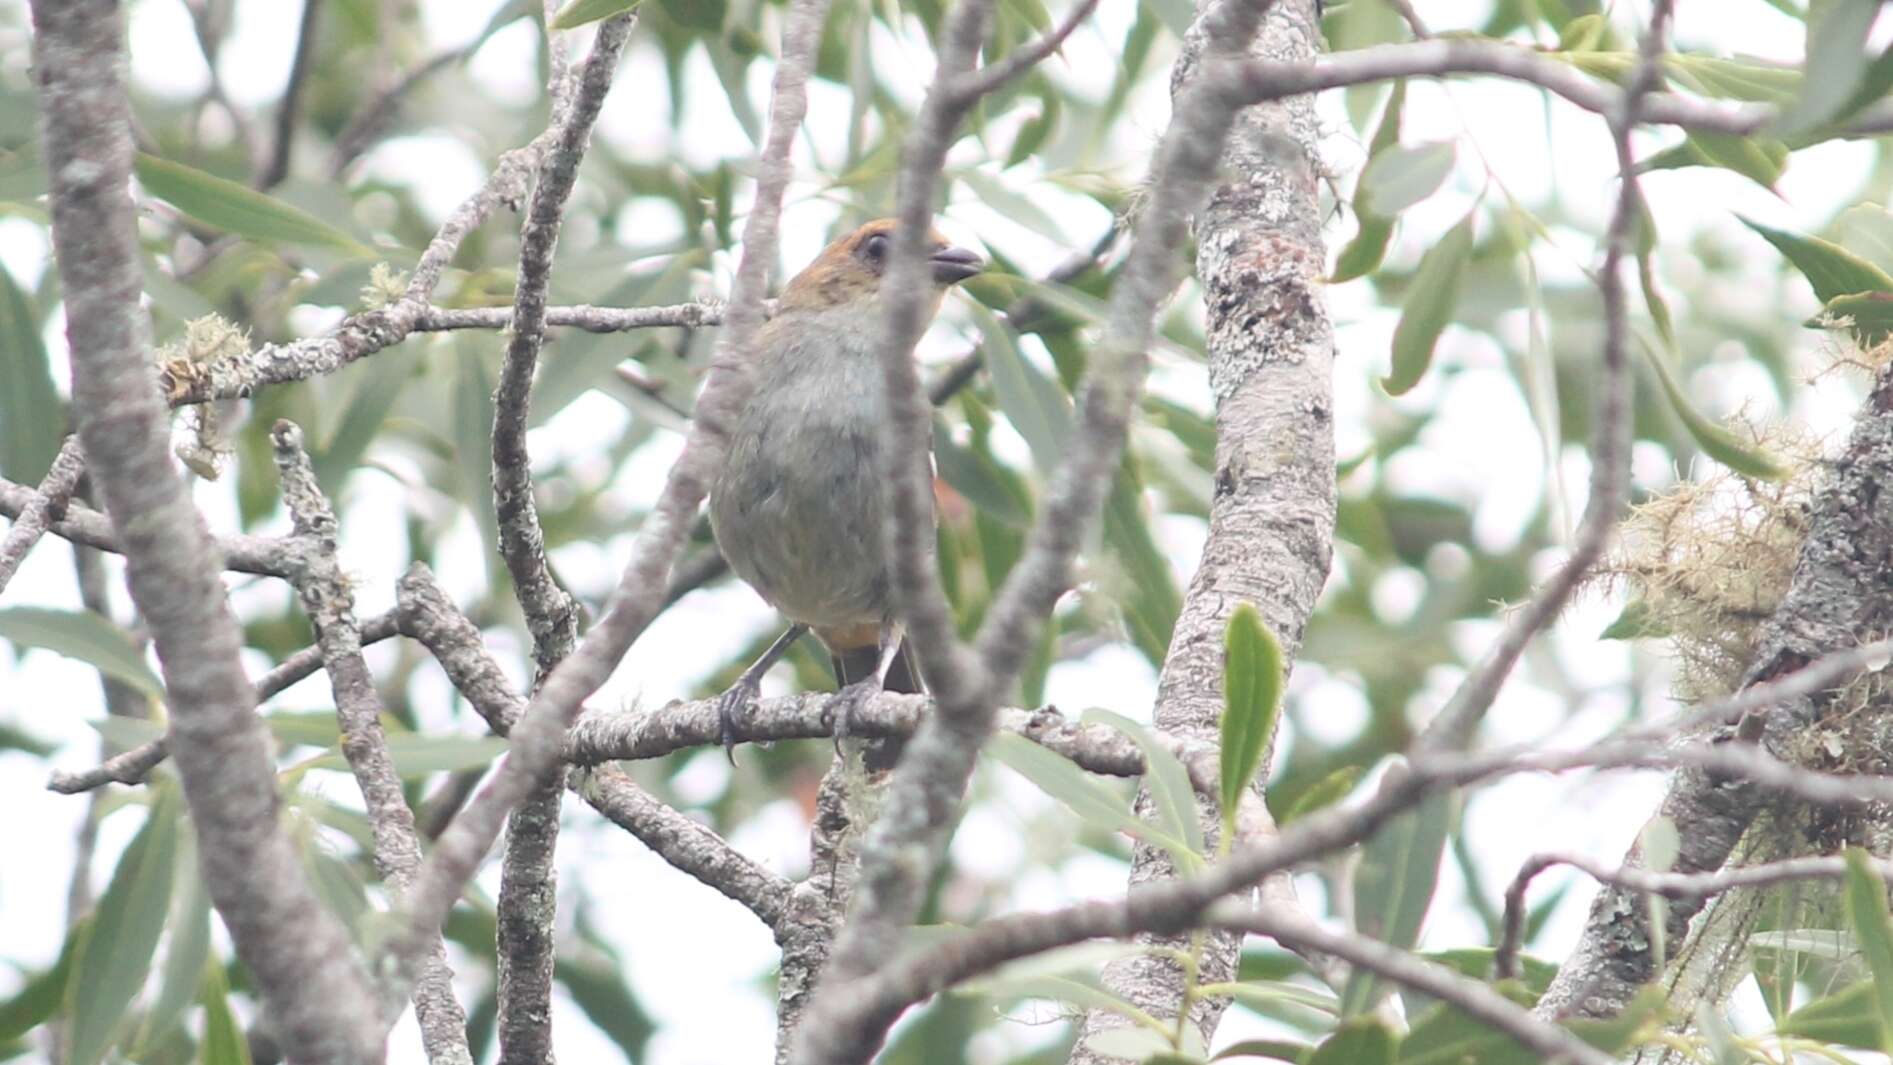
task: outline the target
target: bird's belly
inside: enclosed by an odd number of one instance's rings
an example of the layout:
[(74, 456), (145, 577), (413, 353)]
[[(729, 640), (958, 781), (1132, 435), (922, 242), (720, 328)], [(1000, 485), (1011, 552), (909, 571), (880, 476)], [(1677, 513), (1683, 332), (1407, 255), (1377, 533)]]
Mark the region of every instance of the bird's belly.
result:
[(888, 612), (888, 582), (880, 528), (884, 513), (872, 432), (829, 426), (762, 439), (739, 439), (712, 492), (711, 515), (716, 538), (733, 570), (785, 615), (794, 620), (825, 627), (881, 622)]

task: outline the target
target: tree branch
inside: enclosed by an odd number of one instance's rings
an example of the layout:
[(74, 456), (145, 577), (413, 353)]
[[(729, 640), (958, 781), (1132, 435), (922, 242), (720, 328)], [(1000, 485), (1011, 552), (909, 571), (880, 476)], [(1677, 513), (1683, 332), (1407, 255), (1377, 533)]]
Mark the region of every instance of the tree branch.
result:
[[(1558, 864), (1574, 867), (1602, 883), (1630, 891), (1675, 900), (1700, 900), (1743, 887), (1764, 887), (1811, 879), (1837, 880), (1847, 876), (1847, 861), (1841, 856), (1804, 857), (1698, 874), (1658, 872), (1635, 866), (1611, 866), (1583, 855), (1570, 852), (1546, 852), (1534, 855), (1524, 863), (1506, 890), (1501, 936), (1493, 960), (1494, 980), (1514, 978), (1525, 922), (1525, 895), (1534, 877)], [(1893, 882), (1893, 861), (1875, 857), (1869, 862), (1882, 878)]]
[(296, 47), (287, 83), (277, 109), (269, 156), (256, 177), (254, 184), (258, 189), (268, 190), (281, 183), (289, 171), (295, 131), (300, 119), (304, 90), (313, 66), (318, 37), (317, 29), (324, 0), (304, 0)]
[(291, 1055), (301, 1060), (368, 1063), (381, 1058), (382, 1036), (369, 983), (340, 925), (313, 897), (293, 845), (277, 823), (280, 804), (265, 728), (253, 712), (253, 691), (238, 660), (242, 637), (225, 597), (214, 543), (171, 465), (165, 416), (143, 354), (142, 269), (129, 187), (131, 150), (120, 10), (109, 0), (33, 0), (33, 56), (53, 222), (53, 243), (65, 306), (79, 434), (97, 487), (125, 548), (130, 595), (150, 627), (171, 705), (171, 738), (198, 839), (205, 884), (261, 994), (267, 1014)]
[(77, 435), (67, 437), (36, 492), (31, 493), (0, 545), (0, 592), (4, 590), (29, 552), (47, 530), (49, 523), (63, 516), (84, 469), (84, 462)]
[[(307, 545), (303, 567), (293, 580), (314, 631), (336, 703), (342, 753), (362, 792), (370, 827), (373, 859), (378, 873), (397, 896), (408, 891), (422, 859), (414, 820), (380, 723), (383, 707), (362, 654), (363, 639), (355, 618), (353, 594), (335, 553), (338, 528), (333, 510), (318, 485), (298, 425), (280, 419), (272, 428), (271, 437), (285, 504), (292, 516), (295, 535)], [(420, 964), (412, 998), (428, 1059), (434, 1065), (473, 1065), (466, 1037), (466, 1014), (456, 999), (443, 941), (436, 935)]]

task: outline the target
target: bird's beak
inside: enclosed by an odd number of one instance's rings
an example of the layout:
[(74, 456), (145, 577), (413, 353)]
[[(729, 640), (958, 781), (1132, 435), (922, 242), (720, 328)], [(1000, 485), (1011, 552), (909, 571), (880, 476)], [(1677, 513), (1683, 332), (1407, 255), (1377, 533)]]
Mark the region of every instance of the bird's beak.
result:
[(928, 260), (934, 281), (939, 284), (950, 285), (963, 281), (981, 272), (985, 264), (984, 260), (975, 252), (957, 246), (947, 245), (934, 250)]

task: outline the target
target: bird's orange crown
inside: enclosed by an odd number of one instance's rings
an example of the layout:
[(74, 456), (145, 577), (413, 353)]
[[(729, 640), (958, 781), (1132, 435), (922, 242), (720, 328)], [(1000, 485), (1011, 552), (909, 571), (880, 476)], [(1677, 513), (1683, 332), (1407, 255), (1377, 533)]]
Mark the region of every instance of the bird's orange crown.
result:
[[(784, 285), (780, 302), (782, 310), (828, 308), (870, 298), (877, 295), (898, 220), (886, 217), (865, 224), (827, 246), (813, 262)], [(935, 286), (935, 310), (947, 287), (975, 275), (985, 264), (977, 254), (953, 245), (935, 229), (929, 233), (929, 265)]]

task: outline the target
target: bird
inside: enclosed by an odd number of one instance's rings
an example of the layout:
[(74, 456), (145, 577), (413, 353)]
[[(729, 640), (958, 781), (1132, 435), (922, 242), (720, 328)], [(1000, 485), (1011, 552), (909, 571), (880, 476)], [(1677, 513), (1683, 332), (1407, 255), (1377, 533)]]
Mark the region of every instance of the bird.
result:
[[(792, 624), (717, 702), (721, 738), (732, 763), (740, 721), (755, 705), (763, 675), (805, 632), (813, 632), (829, 652), (838, 690), (830, 704), (837, 745), (850, 730), (849, 717), (875, 691), (921, 693), (925, 687), (892, 612), (890, 563), (881, 539), (889, 492), (883, 480), (881, 432), (889, 413), (878, 343), (884, 275), (897, 221), (872, 220), (833, 242), (782, 288), (775, 314), (760, 328), (746, 357), (755, 388), (729, 439), (726, 460), (710, 485), (709, 512), (714, 539), (731, 569)], [(979, 273), (986, 263), (976, 252), (951, 244), (937, 230), (929, 232), (930, 320), (937, 314), (949, 288)], [(884, 748), (878, 758), (890, 765), (898, 750)]]

